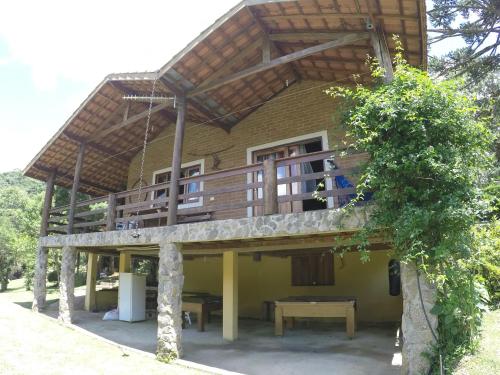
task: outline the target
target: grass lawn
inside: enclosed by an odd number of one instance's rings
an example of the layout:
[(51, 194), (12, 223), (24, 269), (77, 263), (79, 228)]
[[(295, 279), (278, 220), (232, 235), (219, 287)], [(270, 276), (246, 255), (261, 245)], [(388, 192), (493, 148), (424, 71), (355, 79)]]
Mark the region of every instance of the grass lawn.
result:
[(500, 310), (485, 313), (482, 330), (482, 336), (478, 352), (474, 355), (463, 358), (454, 373), (456, 375), (479, 375), (500, 374)]
[[(0, 294), (0, 373), (12, 375), (21, 374), (48, 374), (55, 375), (62, 374), (107, 374), (196, 374), (201, 372), (176, 365), (169, 365), (161, 363), (150, 357), (133, 351), (129, 351), (61, 325), (55, 320), (41, 314), (32, 313), (30, 309), (32, 296), (32, 292), (25, 292), (21, 279), (10, 283), (8, 291)], [(56, 289), (52, 288), (48, 290), (47, 300), (54, 302), (59, 297)]]

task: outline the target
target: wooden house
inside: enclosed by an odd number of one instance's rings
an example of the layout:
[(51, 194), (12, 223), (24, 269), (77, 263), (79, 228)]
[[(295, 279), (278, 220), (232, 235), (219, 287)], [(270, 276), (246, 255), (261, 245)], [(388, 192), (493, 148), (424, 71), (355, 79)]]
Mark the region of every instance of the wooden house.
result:
[[(425, 6), (424, 0), (244, 0), (225, 14), (156, 72), (111, 74), (102, 81), (28, 165), (24, 174), (47, 183), (37, 262), (34, 309), (44, 306), (48, 248), (63, 252), (60, 318), (71, 322), (75, 252), (88, 252), (87, 309), (95, 309), (95, 270), (98, 255), (117, 255), (121, 272), (130, 272), (131, 257), (146, 256), (156, 258), (158, 263), (158, 355), (181, 355), (181, 290), (222, 296), (223, 338), (234, 341), (238, 335), (238, 317), (262, 317), (276, 301), (299, 297), (332, 296), (343, 302), (356, 299), (356, 320), (369, 322), (400, 321), (403, 310), (402, 295), (391, 295), (389, 282), (390, 242), (382, 236), (370, 239), (371, 262), (363, 265), (355, 251), (354, 235), (364, 223), (369, 212), (369, 200), (346, 215), (341, 209), (354, 197), (357, 177), (368, 155), (353, 152), (341, 158), (346, 134), (338, 120), (339, 104), (323, 92), (330, 86), (372, 82), (365, 62), (368, 55), (378, 58), (390, 81), (395, 44), (391, 35), (398, 34), (407, 60), (411, 65), (427, 68)], [(71, 188), (71, 203), (66, 207), (52, 207), (53, 185)], [(351, 319), (350, 310), (341, 304), (324, 313)], [(320, 312), (288, 312), (276, 306), (276, 314), (324, 316)], [(332, 247), (348, 251), (343, 258), (332, 254)], [(77, 191), (90, 195), (88, 200), (76, 201)]]

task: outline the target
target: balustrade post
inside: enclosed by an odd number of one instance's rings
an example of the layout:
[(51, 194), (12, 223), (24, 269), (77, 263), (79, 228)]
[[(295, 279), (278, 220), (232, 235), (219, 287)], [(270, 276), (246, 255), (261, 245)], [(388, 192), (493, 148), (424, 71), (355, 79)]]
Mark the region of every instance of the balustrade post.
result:
[(107, 218), (106, 229), (108, 231), (112, 231), (116, 229), (115, 223), (116, 217), (116, 195), (114, 194), (109, 194), (108, 199), (107, 215), (106, 220)]
[(263, 164), (264, 184), (263, 192), (264, 208), (264, 215), (270, 215), (279, 213), (278, 204), (277, 177), (276, 163), (273, 156), (271, 158), (264, 160)]

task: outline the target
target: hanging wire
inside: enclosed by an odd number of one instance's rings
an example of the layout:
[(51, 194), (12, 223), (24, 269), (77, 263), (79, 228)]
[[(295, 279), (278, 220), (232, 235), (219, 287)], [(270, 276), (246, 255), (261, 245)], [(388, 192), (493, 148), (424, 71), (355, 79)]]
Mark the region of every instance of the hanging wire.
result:
[[(149, 104), (148, 114), (146, 122), (146, 127), (144, 137), (143, 147), (141, 159), (140, 176), (139, 180), (138, 197), (137, 202), (140, 203), (141, 199), (142, 191), (143, 187), (144, 167), (145, 158), (148, 141), (149, 128), (153, 104), (154, 100), (154, 96), (156, 88), (156, 84), (158, 79), (158, 73), (153, 82)], [(139, 229), (138, 220), (136, 220), (135, 227), (136, 231), (132, 235), (133, 238), (136, 238), (140, 237)], [(137, 206), (136, 216), (138, 217), (140, 212), (140, 206)]]

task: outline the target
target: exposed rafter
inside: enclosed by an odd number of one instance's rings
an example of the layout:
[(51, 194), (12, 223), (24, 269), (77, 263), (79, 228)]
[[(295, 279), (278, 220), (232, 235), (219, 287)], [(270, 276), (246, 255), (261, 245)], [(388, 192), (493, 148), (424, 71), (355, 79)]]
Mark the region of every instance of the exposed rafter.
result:
[[(93, 135), (88, 141), (92, 141), (103, 137), (117, 130), (121, 129), (138, 121), (147, 117), (150, 110), (146, 110), (130, 117), (126, 120), (116, 124)], [(171, 103), (164, 103), (154, 106), (151, 110), (151, 114), (153, 114), (168, 108), (171, 107)]]
[[(292, 21), (302, 21), (305, 19), (312, 21), (332, 20), (345, 19), (366, 19), (371, 17), (368, 13), (328, 13), (330, 14), (318, 15), (289, 15), (271, 16), (267, 16), (261, 17), (262, 20), (268, 22), (285, 20)], [(381, 14), (374, 14), (372, 18), (382, 20), (386, 19), (393, 20), (407, 20), (414, 21), (416, 17), (412, 16)]]
[(130, 159), (125, 157), (122, 155), (117, 155), (116, 151), (114, 151), (104, 146), (99, 145), (92, 142), (88, 142), (83, 138), (72, 133), (67, 130), (63, 133), (65, 137), (73, 141), (78, 144), (85, 143), (87, 144), (87, 147), (91, 148), (122, 162), (130, 163)]
[[(260, 18), (258, 18), (250, 7), (247, 7), (248, 11), (251, 16), (256, 23), (260, 30), (262, 34), (263, 38), (263, 49), (267, 45), (269, 48), (269, 60), (264, 60), (264, 51), (263, 54), (263, 63), (269, 62), (271, 58), (271, 50), (275, 51), (280, 57), (284, 53), (279, 49), (273, 41), (269, 39), (269, 32), (266, 26), (262, 22)], [(292, 75), (294, 76), (295, 80), (299, 80), (300, 76), (296, 70), (290, 65), (286, 65)]]
[[(188, 105), (195, 109), (197, 111), (212, 120), (206, 123), (206, 125), (210, 125), (215, 126), (221, 128), (227, 132), (231, 131), (230, 130), (231, 126), (216, 119), (214, 119), (214, 114), (207, 109), (202, 105), (197, 102), (194, 98), (187, 101)], [(181, 97), (185, 96), (185, 92), (176, 85), (173, 84), (163, 77), (159, 80), (175, 95)]]
[[(343, 37), (351, 33), (346, 32), (325, 32), (321, 33), (305, 32), (294, 32), (290, 33), (275, 33), (269, 34), (269, 39), (274, 42), (299, 41), (313, 41), (332, 40)], [(370, 37), (369, 36), (367, 31), (366, 38)]]
[(202, 85), (188, 93), (188, 97), (192, 97), (204, 92), (210, 91), (227, 84), (254, 74), (303, 58), (323, 51), (329, 49), (353, 43), (367, 38), (366, 33), (351, 33), (338, 39), (291, 53), (272, 60), (268, 63), (262, 63), (226, 77), (215, 81), (205, 86)]
[[(103, 192), (109, 192), (107, 193), (115, 192), (115, 190), (109, 187), (86, 180), (80, 178), (80, 185), (84, 185), (92, 189), (97, 190)], [(70, 181), (69, 182), (68, 186), (72, 186), (71, 185), (75, 177), (71, 174), (67, 174), (62, 172), (57, 171), (55, 178), (61, 180), (61, 179)], [(53, 173), (53, 169), (47, 168), (36, 164), (35, 168), (43, 172), (48, 173)]]

